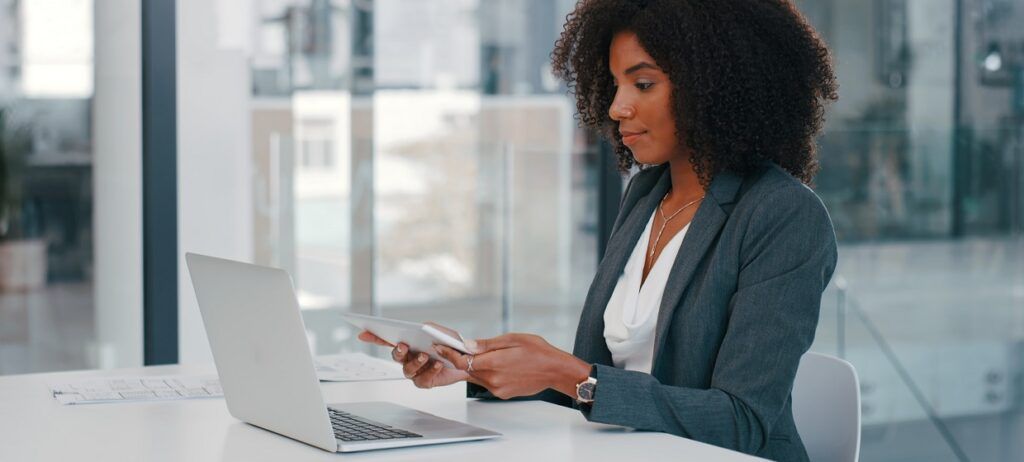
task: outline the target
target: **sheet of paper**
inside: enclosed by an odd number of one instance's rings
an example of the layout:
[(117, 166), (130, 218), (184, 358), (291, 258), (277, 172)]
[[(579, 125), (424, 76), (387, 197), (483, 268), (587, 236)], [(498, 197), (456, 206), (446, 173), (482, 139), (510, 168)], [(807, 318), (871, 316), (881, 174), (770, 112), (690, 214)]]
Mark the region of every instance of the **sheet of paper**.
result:
[(222, 396), (222, 391), (216, 375), (198, 376), (169, 376), (116, 377), (99, 379), (89, 379), (62, 383), (51, 386), (51, 391), (55, 399), (62, 404), (83, 404), (116, 402), (169, 400), (199, 398), (214, 398)]
[[(66, 405), (117, 402), (131, 402), (223, 397), (223, 393), (216, 375), (196, 376), (169, 375), (161, 376), (117, 377), (79, 380), (51, 385), (51, 393), (58, 402)], [(359, 353), (318, 356), (314, 359), (319, 380), (330, 382), (392, 380), (404, 378), (400, 365)]]

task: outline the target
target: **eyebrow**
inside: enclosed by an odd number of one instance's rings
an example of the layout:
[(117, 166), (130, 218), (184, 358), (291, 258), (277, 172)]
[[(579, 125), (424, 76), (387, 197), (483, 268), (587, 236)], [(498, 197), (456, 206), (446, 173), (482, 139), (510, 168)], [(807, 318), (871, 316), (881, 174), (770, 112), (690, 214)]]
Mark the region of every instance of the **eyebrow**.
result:
[(646, 62), (642, 62), (633, 66), (632, 66), (625, 70), (624, 74), (627, 75), (639, 70), (644, 69), (661, 70), (656, 66)]

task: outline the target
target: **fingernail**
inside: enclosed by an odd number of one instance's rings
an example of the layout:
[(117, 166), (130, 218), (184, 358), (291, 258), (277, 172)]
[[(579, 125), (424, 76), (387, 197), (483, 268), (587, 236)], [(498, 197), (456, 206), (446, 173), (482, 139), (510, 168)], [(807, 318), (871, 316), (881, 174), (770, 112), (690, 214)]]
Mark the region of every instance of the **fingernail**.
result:
[(471, 339), (467, 339), (463, 342), (467, 348), (471, 353), (475, 353), (477, 349), (477, 343), (475, 340)]
[(404, 348), (400, 345), (396, 347), (396, 349), (400, 354), (404, 354)]
[(433, 366), (432, 366), (436, 371), (436, 369), (440, 369), (442, 365), (441, 364), (440, 362), (435, 362)]
[(418, 362), (422, 363), (426, 362), (427, 358), (427, 355), (425, 354), (420, 354), (417, 359)]

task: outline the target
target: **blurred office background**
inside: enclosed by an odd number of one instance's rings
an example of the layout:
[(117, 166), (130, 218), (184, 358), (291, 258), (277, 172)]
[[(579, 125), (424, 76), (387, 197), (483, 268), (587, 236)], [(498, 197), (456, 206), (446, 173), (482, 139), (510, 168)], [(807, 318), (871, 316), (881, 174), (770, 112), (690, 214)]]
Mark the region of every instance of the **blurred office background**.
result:
[[(622, 187), (605, 145), (577, 128), (565, 88), (551, 76), (547, 58), (573, 0), (177, 0), (174, 18), (160, 18), (132, 0), (0, 0), (0, 103), (4, 146), (0, 236), (0, 374), (211, 360), (182, 255), (190, 250), (287, 268), (294, 276), (312, 347), (319, 354), (365, 349), (335, 314), (337, 309), (445, 323), (476, 337), (511, 330), (535, 332), (567, 350)], [(822, 168), (814, 187), (832, 214), (841, 247), (839, 268), (824, 298), (815, 350), (846, 357), (857, 367), (862, 382), (864, 431), (862, 453), (865, 461), (956, 460), (1024, 460), (1024, 238), (1024, 0), (801, 0), (798, 5), (833, 48), (841, 88), (820, 143)], [(174, 252), (161, 273), (148, 263), (161, 248)], [(171, 168), (160, 170), (148, 159), (169, 154)], [(144, 17), (172, 27), (142, 27)], [(146, 189), (170, 181), (171, 189)]]

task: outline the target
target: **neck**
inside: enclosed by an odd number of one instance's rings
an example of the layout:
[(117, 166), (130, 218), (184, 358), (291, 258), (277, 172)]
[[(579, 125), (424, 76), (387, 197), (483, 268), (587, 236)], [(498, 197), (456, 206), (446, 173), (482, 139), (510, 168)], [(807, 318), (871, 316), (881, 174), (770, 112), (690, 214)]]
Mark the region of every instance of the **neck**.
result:
[(670, 201), (678, 201), (691, 200), (704, 195), (705, 191), (704, 187), (700, 183), (699, 178), (687, 156), (675, 159), (670, 162), (669, 170), (671, 179), (671, 184)]

